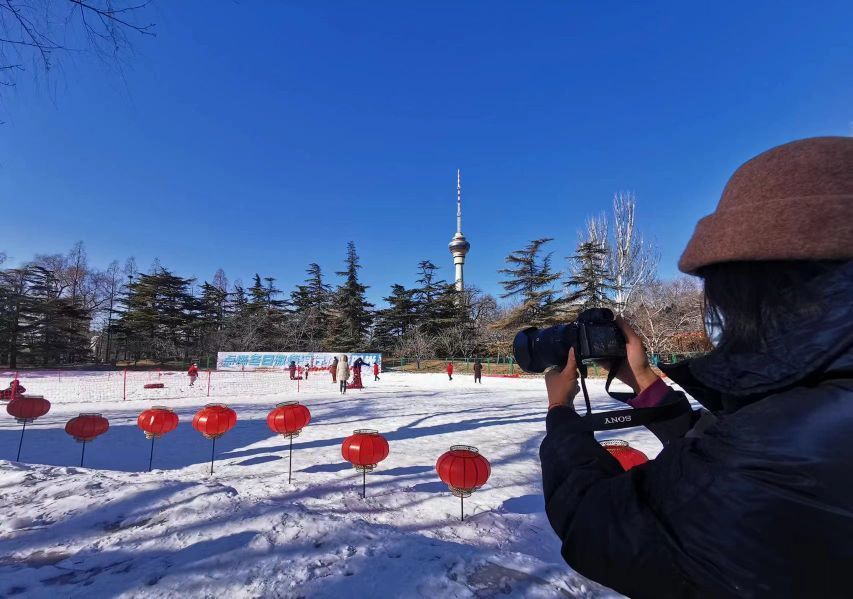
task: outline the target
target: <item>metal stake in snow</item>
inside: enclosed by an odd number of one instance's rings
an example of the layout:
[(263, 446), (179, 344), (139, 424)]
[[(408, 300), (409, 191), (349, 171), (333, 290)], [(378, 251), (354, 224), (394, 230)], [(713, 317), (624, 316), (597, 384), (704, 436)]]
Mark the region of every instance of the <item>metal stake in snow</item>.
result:
[(151, 444), (149, 460), (149, 466), (148, 471), (150, 472), (152, 469), (153, 458), (154, 444), (155, 436), (151, 436)]
[(18, 451), (17, 452), (16, 461), (20, 461), (20, 457), (23, 439), (26, 426), (26, 421), (24, 421), (23, 424), (20, 438), (19, 443)]

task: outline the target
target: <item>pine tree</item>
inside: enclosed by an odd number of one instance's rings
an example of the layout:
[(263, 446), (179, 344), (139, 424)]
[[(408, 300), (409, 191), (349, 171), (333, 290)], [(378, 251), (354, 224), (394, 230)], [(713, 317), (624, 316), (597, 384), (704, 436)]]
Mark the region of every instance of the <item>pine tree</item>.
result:
[(291, 302), (294, 312), (293, 326), (297, 328), (297, 342), (301, 350), (310, 351), (317, 351), (322, 349), (322, 339), (326, 333), (330, 316), (331, 286), (324, 282), (321, 267), (315, 263), (310, 263), (306, 271), (308, 275), (304, 285), (299, 285), (291, 294)]
[(566, 301), (573, 308), (580, 310), (588, 308), (606, 306), (610, 304), (608, 293), (614, 288), (609, 279), (607, 265), (608, 250), (603, 243), (595, 240), (587, 240), (579, 242), (575, 255), (570, 258), (571, 264), (571, 275), (565, 284), (567, 290)]
[(182, 355), (186, 358), (192, 335), (192, 328), (199, 306), (195, 299), (190, 294), (188, 288), (193, 279), (180, 278), (161, 266), (159, 271), (149, 274), (140, 274), (137, 280), (128, 285), (128, 296), (123, 300), (125, 310), (120, 319), (120, 328), (127, 337), (137, 359), (149, 357), (162, 361)]
[(500, 297), (520, 299), (520, 305), (509, 313), (502, 323), (505, 327), (516, 327), (520, 325), (539, 326), (553, 324), (563, 303), (557, 297), (557, 291), (552, 287), (561, 275), (551, 270), (551, 253), (543, 254), (543, 246), (552, 240), (550, 237), (533, 240), (523, 249), (512, 252), (506, 259), (509, 267), (498, 271), (509, 278), (500, 282), (506, 292)]
[(376, 325), (376, 336), (378, 348), (387, 351), (391, 351), (398, 345), (399, 341), (417, 321), (418, 313), (418, 305), (414, 298), (415, 290), (406, 288), (398, 284), (394, 284), (388, 297), (383, 298), (388, 307), (377, 312)]
[(345, 271), (335, 272), (339, 276), (344, 277), (344, 281), (336, 290), (333, 298), (332, 315), (328, 345), (333, 351), (355, 351), (364, 350), (363, 344), (367, 333), (372, 321), (372, 316), (369, 310), (374, 306), (367, 301), (365, 295), (367, 288), (359, 282), (358, 271), (361, 267), (354, 243), (350, 241), (347, 246), (346, 267)]
[(418, 264), (418, 287), (413, 290), (413, 295), (418, 324), (426, 335), (433, 336), (443, 330), (464, 320), (465, 307), (461, 305), (461, 295), (453, 285), (444, 280), (438, 278), (436, 272), (439, 268), (427, 259)]
[(44, 365), (84, 361), (90, 359), (89, 334), (92, 312), (71, 297), (70, 286), (67, 295), (62, 295), (66, 288), (60, 283), (54, 270), (34, 263), (23, 267), (0, 272), (0, 352), (12, 368), (18, 367), (20, 361), (32, 364)]

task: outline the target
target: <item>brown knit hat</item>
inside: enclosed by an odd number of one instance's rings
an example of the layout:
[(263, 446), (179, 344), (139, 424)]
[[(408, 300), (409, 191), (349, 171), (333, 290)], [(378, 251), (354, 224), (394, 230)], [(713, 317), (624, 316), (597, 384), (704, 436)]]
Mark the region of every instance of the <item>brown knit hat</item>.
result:
[(709, 264), (734, 261), (853, 259), (853, 137), (820, 137), (800, 140), (770, 149), (740, 166), (728, 181), (715, 212), (700, 220), (678, 264), (680, 271), (691, 274)]

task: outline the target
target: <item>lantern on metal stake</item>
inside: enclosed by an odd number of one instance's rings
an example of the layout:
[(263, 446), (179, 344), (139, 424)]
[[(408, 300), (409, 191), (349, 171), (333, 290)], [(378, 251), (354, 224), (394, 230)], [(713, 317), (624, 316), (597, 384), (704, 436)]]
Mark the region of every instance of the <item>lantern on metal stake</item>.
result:
[(447, 484), (452, 494), (460, 498), (461, 521), (464, 520), (464, 498), (469, 496), (487, 482), (491, 472), (490, 464), (486, 458), (481, 455), (476, 447), (464, 445), (452, 445), (450, 450), (439, 457), (436, 463), (436, 470), (441, 480)]
[(50, 402), (45, 399), (41, 396), (19, 396), (11, 401), (7, 406), (7, 412), (22, 424), (22, 428), (16, 460), (20, 462), (20, 456), (25, 429), (27, 424), (33, 422), (38, 418), (48, 413), (51, 406)]
[(212, 474), (213, 470), (215, 451), (215, 440), (233, 428), (237, 419), (235, 411), (222, 404), (217, 403), (207, 404), (207, 405), (196, 413), (192, 423), (193, 427), (201, 433), (205, 437), (212, 440), (212, 446), (210, 472)]
[(342, 457), (352, 464), (356, 470), (361, 472), (363, 477), (363, 489), (362, 496), (366, 498), (366, 473), (373, 470), (377, 465), (389, 455), (389, 446), (387, 440), (375, 430), (365, 429), (358, 429), (343, 441), (342, 448)]
[(109, 427), (109, 421), (99, 413), (82, 413), (67, 422), (65, 428), (66, 433), (70, 435), (78, 442), (82, 443), (80, 467), (84, 466), (83, 465), (86, 444), (107, 431)]
[(642, 452), (632, 447), (624, 440), (612, 439), (599, 442), (613, 457), (617, 459), (622, 467), (625, 471), (629, 470), (635, 466), (648, 462), (648, 457)]
[(137, 423), (139, 427), (144, 431), (146, 437), (151, 439), (151, 445), (149, 459), (149, 466), (148, 471), (150, 472), (152, 467), (154, 444), (154, 440), (175, 429), (178, 424), (178, 417), (176, 413), (169, 408), (161, 406), (154, 406), (153, 408), (145, 410), (138, 416)]
[(295, 401), (279, 403), (267, 416), (267, 423), (269, 428), (275, 433), (280, 434), (289, 439), (289, 461), (288, 484), (292, 479), (292, 460), (293, 438), (299, 435), (301, 431), (310, 421), (310, 411), (303, 405)]

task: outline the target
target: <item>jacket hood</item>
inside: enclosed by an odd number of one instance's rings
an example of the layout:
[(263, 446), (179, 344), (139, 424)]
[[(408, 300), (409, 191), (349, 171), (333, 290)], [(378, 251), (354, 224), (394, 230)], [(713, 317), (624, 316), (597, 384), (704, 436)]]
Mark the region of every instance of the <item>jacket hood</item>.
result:
[(781, 323), (780, 330), (785, 333), (768, 339), (766, 350), (760, 353), (730, 352), (722, 347), (705, 356), (666, 369), (666, 373), (703, 403), (701, 398), (687, 388), (699, 383), (714, 395), (721, 394), (741, 397), (748, 403), (748, 396), (764, 395), (784, 389), (811, 378), (823, 376), (832, 372), (853, 372), (853, 262), (849, 262), (815, 282), (821, 290), (817, 308), (804, 317), (792, 315)]

